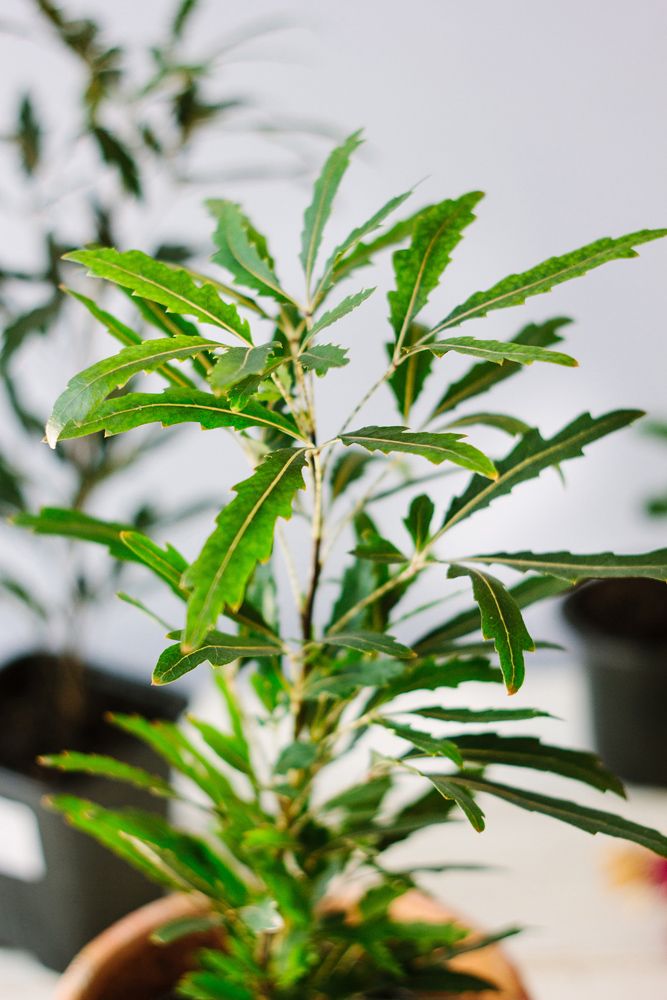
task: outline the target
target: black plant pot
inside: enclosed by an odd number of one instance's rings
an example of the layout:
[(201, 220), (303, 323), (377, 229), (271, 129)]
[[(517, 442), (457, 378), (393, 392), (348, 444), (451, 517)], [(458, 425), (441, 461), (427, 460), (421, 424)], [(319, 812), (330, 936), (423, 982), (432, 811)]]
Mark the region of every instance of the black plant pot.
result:
[(587, 672), (592, 710), (594, 735), (598, 752), (611, 770), (631, 782), (667, 787), (667, 587), (664, 583), (643, 579), (596, 581), (577, 588), (564, 601), (565, 618), (578, 636)]
[[(64, 792), (92, 799), (108, 807), (135, 806), (165, 812), (166, 804), (142, 791), (91, 776), (60, 774), (37, 766), (37, 755), (71, 749), (109, 754), (166, 777), (167, 767), (151, 750), (128, 735), (119, 732), (104, 722), (104, 712), (138, 713), (153, 718), (175, 720), (185, 708), (185, 701), (177, 695), (93, 667), (83, 667), (78, 688), (82, 706), (77, 723), (66, 733), (54, 704), (61, 662), (59, 658), (42, 652), (20, 657), (0, 667), (0, 944), (31, 951), (45, 966), (61, 971), (86, 942), (125, 914), (157, 897), (159, 891), (123, 862), (89, 838), (69, 827), (61, 816), (43, 808), (44, 795)], [(10, 848), (19, 839), (24, 855), (18, 866)]]

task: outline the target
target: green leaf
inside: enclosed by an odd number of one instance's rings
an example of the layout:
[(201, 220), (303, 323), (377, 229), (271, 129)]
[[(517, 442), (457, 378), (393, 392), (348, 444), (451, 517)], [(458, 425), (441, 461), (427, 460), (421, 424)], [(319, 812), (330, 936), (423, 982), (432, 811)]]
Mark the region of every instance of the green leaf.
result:
[(287, 774), (288, 770), (296, 769), (300, 770), (308, 768), (313, 764), (317, 756), (317, 745), (299, 740), (293, 742), (282, 750), (274, 767), (274, 774)]
[[(431, 414), (431, 419), (444, 412), (454, 409), (462, 402), (486, 391), (496, 384), (523, 370), (523, 366), (515, 362), (508, 361), (501, 365), (490, 362), (482, 362), (474, 366), (459, 380), (449, 385), (445, 393)], [(539, 324), (527, 324), (510, 343), (537, 346), (545, 348), (562, 341), (557, 332), (561, 327), (569, 324), (571, 320), (564, 317), (558, 317)]]
[(332, 466), (330, 478), (333, 499), (335, 499), (346, 492), (348, 486), (363, 476), (369, 463), (373, 461), (373, 457), (365, 452), (352, 450), (339, 456)]
[(120, 532), (120, 539), (136, 560), (140, 562), (164, 580), (178, 596), (183, 597), (182, 576), (188, 565), (183, 556), (172, 546), (168, 542), (163, 549), (150, 538), (142, 533), (134, 530), (125, 530)]
[(217, 666), (232, 662), (239, 658), (250, 658), (280, 655), (282, 651), (279, 645), (273, 643), (264, 638), (252, 636), (234, 636), (212, 630), (207, 634), (205, 643), (188, 653), (183, 653), (179, 642), (163, 651), (154, 670), (152, 682), (158, 685), (170, 683), (204, 662)]
[(162, 945), (167, 945), (193, 935), (207, 932), (221, 928), (221, 917), (216, 914), (202, 916), (192, 916), (174, 919), (163, 925), (151, 933), (149, 941)]
[[(479, 630), (481, 626), (479, 608), (476, 606), (459, 614), (431, 631), (413, 644), (420, 656), (437, 655), (439, 651), (451, 652), (452, 642), (457, 639)], [(537, 576), (523, 581), (508, 591), (520, 609), (560, 593), (567, 588), (567, 584), (547, 576)]]
[(180, 0), (171, 24), (170, 31), (171, 35), (174, 40), (178, 40), (182, 38), (184, 31), (191, 16), (195, 11), (198, 4), (198, 0)]
[(169, 361), (189, 358), (207, 348), (218, 348), (220, 344), (202, 338), (182, 337), (152, 339), (123, 349), (118, 354), (100, 361), (74, 376), (56, 402), (46, 428), (46, 434), (49, 445), (54, 448), (63, 429), (70, 421), (75, 424), (83, 422), (97, 406), (113, 391), (124, 386), (132, 377), (141, 372), (154, 371)]
[(493, 462), (474, 446), (461, 442), (461, 434), (443, 434), (428, 432), (412, 432), (400, 425), (394, 426), (369, 426), (342, 434), (340, 440), (345, 446), (359, 445), (370, 451), (380, 451), (385, 454), (400, 452), (418, 455), (437, 465), (448, 460), (491, 479), (496, 479), (497, 473)]
[(417, 756), (446, 757), (458, 765), (463, 767), (463, 758), (455, 743), (447, 739), (439, 738), (414, 729), (410, 726), (395, 722), (391, 719), (377, 716), (373, 719), (374, 723), (381, 725), (395, 733), (399, 737), (411, 743), (417, 752)]
[(305, 687), (304, 700), (316, 700), (323, 695), (329, 695), (338, 698), (349, 698), (363, 688), (382, 687), (402, 676), (404, 669), (404, 662), (365, 660), (351, 667), (338, 670), (334, 673), (324, 675), (314, 671), (309, 677)]
[(99, 125), (95, 125), (88, 130), (95, 141), (104, 162), (117, 170), (123, 187), (128, 193), (138, 198), (142, 197), (142, 185), (137, 163), (125, 144), (120, 141), (117, 136)]
[(300, 362), (305, 370), (314, 370), (318, 376), (323, 376), (332, 368), (338, 368), (346, 366), (349, 362), (347, 355), (347, 350), (336, 345), (326, 344), (322, 345), (314, 345), (308, 348), (299, 355)]
[(80, 753), (75, 751), (66, 751), (59, 754), (46, 755), (38, 757), (38, 763), (43, 766), (70, 773), (84, 773), (127, 783), (135, 787), (146, 790), (155, 795), (165, 797), (172, 797), (176, 794), (168, 782), (158, 775), (151, 774), (142, 769), (105, 755)]
[(550, 713), (531, 708), (519, 709), (488, 709), (442, 708), (437, 706), (418, 709), (408, 709), (409, 714), (446, 722), (477, 723), (490, 723), (504, 721), (518, 721), (539, 718), (554, 718)]
[(464, 561), (477, 563), (505, 565), (520, 572), (536, 571), (548, 574), (571, 583), (588, 579), (642, 577), (667, 582), (667, 548), (639, 555), (617, 555), (608, 552), (589, 555), (577, 555), (566, 552), (558, 552), (535, 554), (530, 552), (502, 553), (475, 556)]
[(301, 238), (301, 249), (300, 258), (306, 278), (306, 285), (309, 290), (323, 231), (331, 211), (332, 204), (343, 176), (348, 167), (351, 155), (361, 144), (361, 131), (356, 131), (330, 154), (314, 187), (313, 199), (304, 216), (304, 225)]
[(451, 657), (447, 662), (439, 663), (434, 660), (421, 660), (414, 664), (406, 664), (403, 672), (396, 676), (389, 675), (385, 684), (372, 697), (365, 710), (369, 710), (377, 705), (387, 703), (404, 694), (414, 691), (433, 691), (448, 688), (456, 688), (465, 683), (501, 683), (503, 678), (501, 671), (491, 665), (487, 659), (480, 657), (463, 658)]
[(200, 390), (175, 388), (164, 390), (160, 393), (128, 393), (105, 401), (93, 409), (88, 418), (78, 423), (69, 422), (58, 435), (61, 440), (76, 438), (103, 431), (109, 436), (125, 432), (152, 422), (158, 422), (165, 426), (171, 426), (186, 422), (199, 424), (204, 430), (225, 427), (230, 427), (239, 430), (256, 427), (278, 431), (300, 441), (301, 435), (292, 419), (255, 402), (249, 401), (241, 409), (231, 406), (228, 400)]
[(603, 792), (611, 791), (625, 798), (624, 787), (617, 777), (609, 772), (595, 754), (542, 744), (538, 738), (526, 736), (503, 736), (493, 733), (451, 735), (452, 740), (460, 751), (465, 761), (482, 766), (497, 764), (534, 769), (560, 775), (589, 785)]
[(295, 494), (304, 486), (302, 472), (306, 459), (306, 451), (285, 449), (274, 452), (257, 468), (252, 476), (234, 487), (237, 497), (218, 515), (216, 527), (206, 542), (198, 558), (191, 565), (184, 579), (193, 590), (188, 603), (188, 615), (183, 646), (185, 652), (191, 651), (201, 644), (209, 628), (213, 626), (225, 603), (235, 610), (241, 603), (247, 582), (257, 563), (266, 561), (271, 554), (275, 524), (278, 517), (290, 518)]
[(413, 541), (417, 551), (422, 551), (429, 538), (429, 531), (435, 509), (433, 502), (427, 495), (421, 494), (413, 499), (410, 505), (408, 516), (404, 519), (404, 523)]
[(348, 296), (330, 310), (326, 312), (318, 319), (314, 323), (307, 335), (306, 340), (310, 340), (323, 330), (334, 324), (354, 310), (366, 300), (375, 290), (374, 286), (373, 288), (365, 289)]
[(663, 857), (667, 857), (667, 837), (652, 829), (632, 822), (616, 815), (587, 807), (565, 800), (549, 797), (536, 792), (518, 789), (477, 777), (458, 775), (448, 780), (457, 786), (479, 792), (484, 792), (500, 798), (520, 808), (552, 817), (592, 834), (602, 833), (639, 844)]
[[(434, 355), (427, 351), (418, 350), (407, 353), (388, 380), (388, 384), (396, 400), (403, 419), (407, 421), (413, 406), (419, 397), (433, 366)], [(408, 350), (426, 334), (427, 329), (422, 323), (411, 323), (405, 336), (404, 345)], [(394, 351), (394, 344), (390, 342), (386, 346), (388, 357), (392, 359)]]
[(549, 259), (527, 271), (509, 276), (485, 291), (475, 293), (433, 328), (432, 333), (436, 334), (442, 330), (459, 324), (468, 319), (484, 316), (492, 310), (523, 304), (528, 297), (546, 292), (559, 284), (582, 275), (603, 264), (617, 259), (637, 257), (634, 247), (667, 235), (667, 229), (643, 230), (616, 238), (605, 237), (567, 254)]
[(363, 630), (355, 630), (353, 631), (341, 632), (324, 636), (322, 642), (331, 645), (344, 647), (366, 653), (376, 652), (388, 656), (393, 656), (399, 659), (408, 659), (414, 656), (413, 651), (395, 640), (392, 636)]
[(388, 564), (407, 563), (409, 559), (389, 540), (384, 538), (378, 534), (370, 531), (365, 531), (362, 535), (362, 541), (353, 549), (353, 554), (359, 559), (364, 559)]
[(221, 393), (240, 382), (248, 376), (263, 376), (275, 345), (270, 343), (258, 347), (250, 348), (235, 347), (227, 349), (218, 359), (208, 378), (211, 385), (217, 392)]
[(231, 767), (248, 776), (253, 776), (253, 770), (246, 742), (235, 734), (224, 733), (215, 727), (201, 720), (189, 716), (188, 720), (195, 729), (199, 732), (207, 746), (223, 761)]
[(578, 363), (575, 359), (566, 354), (520, 343), (489, 340), (481, 340), (471, 337), (461, 337), (429, 343), (424, 347), (440, 358), (452, 351), (459, 354), (468, 355), (501, 365), (508, 361), (524, 365), (529, 365), (536, 361), (571, 367), (576, 367)]
[(218, 200), (207, 201), (207, 206), (219, 222), (214, 235), (214, 241), (219, 248), (212, 259), (231, 273), (237, 283), (253, 289), (280, 302), (292, 302), (291, 297), (281, 288), (270, 261), (265, 241), (258, 246), (253, 238), (257, 236), (256, 231), (238, 205), (230, 201)]
[(452, 252), (461, 240), (464, 228), (476, 219), (472, 211), (483, 196), (480, 192), (471, 192), (455, 200), (446, 200), (424, 211), (415, 224), (410, 247), (396, 252), (393, 258), (396, 289), (389, 293), (390, 316), (398, 350), (402, 348), (407, 330), (426, 303), (431, 292), (439, 283), (442, 273), (450, 261)]
[(530, 425), (519, 419), (512, 416), (496, 413), (480, 412), (466, 415), (452, 421), (447, 424), (444, 429), (479, 425), (488, 426), (503, 431), (512, 436), (521, 436), (533, 429)]
[(35, 111), (34, 104), (29, 94), (24, 94), (20, 99), (18, 111), (16, 132), (13, 138), (17, 145), (23, 170), (27, 176), (32, 176), (40, 165), (42, 157), (42, 145), (43, 131)]
[(467, 789), (452, 781), (449, 777), (420, 772), (434, 787), (443, 798), (455, 802), (459, 807), (477, 832), (482, 832), (485, 828), (485, 815)]
[(120, 252), (110, 247), (93, 250), (80, 250), (65, 255), (65, 259), (77, 262), (88, 268), (88, 273), (130, 289), (134, 295), (164, 305), (168, 312), (193, 316), (203, 323), (211, 324), (236, 336), (248, 344), (253, 343), (247, 321), (241, 319), (235, 306), (222, 300), (213, 285), (208, 282), (198, 285), (184, 269), (172, 267), (136, 250)]
[(523, 650), (534, 651), (535, 645), (525, 626), (519, 607), (502, 582), (493, 576), (462, 566), (452, 565), (449, 570), (449, 577), (469, 576), (472, 581), (474, 597), (480, 608), (482, 635), (487, 639), (493, 639), (509, 694), (515, 693), (522, 685), (525, 673)]
[(496, 463), (498, 478), (490, 484), (479, 476), (473, 478), (465, 492), (451, 503), (442, 528), (449, 529), (457, 522), (487, 506), (500, 496), (507, 494), (518, 484), (534, 478), (547, 468), (582, 455), (585, 446), (612, 432), (628, 425), (640, 417), (643, 412), (635, 410), (617, 410), (596, 418), (587, 413), (583, 414), (550, 439), (544, 440), (537, 429), (533, 429), (519, 441), (511, 452), (500, 462)]

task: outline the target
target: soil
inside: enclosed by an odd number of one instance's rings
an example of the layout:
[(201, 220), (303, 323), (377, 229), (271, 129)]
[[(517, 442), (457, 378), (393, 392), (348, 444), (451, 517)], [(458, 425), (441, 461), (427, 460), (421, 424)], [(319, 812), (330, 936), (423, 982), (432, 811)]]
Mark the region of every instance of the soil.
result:
[(44, 783), (57, 785), (66, 782), (67, 776), (39, 766), (36, 761), (37, 755), (59, 752), (65, 749), (87, 752), (122, 753), (122, 746), (131, 740), (105, 722), (105, 713), (137, 711), (136, 692), (129, 698), (100, 672), (83, 669), (72, 661), (47, 653), (36, 653), (15, 660), (0, 672), (0, 766), (37, 778)]
[(644, 642), (655, 643), (667, 641), (667, 586), (662, 582), (646, 579), (635, 578), (619, 580), (603, 580), (584, 585), (571, 595), (570, 604), (572, 617), (582, 626), (588, 626), (612, 636), (635, 639)]

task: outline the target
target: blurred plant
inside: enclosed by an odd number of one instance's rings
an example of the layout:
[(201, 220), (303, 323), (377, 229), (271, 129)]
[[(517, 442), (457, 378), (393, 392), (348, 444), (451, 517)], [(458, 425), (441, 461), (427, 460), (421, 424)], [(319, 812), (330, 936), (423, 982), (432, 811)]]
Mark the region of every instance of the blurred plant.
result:
[[(33, 412), (34, 382), (27, 370), (26, 351), (33, 339), (67, 331), (69, 352), (75, 352), (76, 306), (62, 284), (71, 268), (61, 257), (75, 245), (119, 246), (127, 217), (147, 219), (156, 195), (162, 209), (177, 187), (198, 182), (190, 161), (199, 141), (234, 130), (279, 138), (282, 130), (316, 128), (294, 122), (267, 122), (247, 96), (219, 92), (219, 70), (239, 46), (282, 26), (278, 21), (250, 26), (201, 58), (190, 57), (187, 34), (199, 0), (180, 0), (159, 42), (137, 51), (129, 30), (123, 42), (110, 42), (99, 25), (89, 18), (72, 18), (50, 0), (29, 0), (50, 36), (79, 67), (79, 92), (65, 110), (75, 122), (75, 135), (58, 136), (61, 121), (44, 123), (31, 92), (19, 97), (15, 124), (5, 142), (21, 168), (16, 191), (6, 197), (7, 206), (18, 210), (23, 234), (28, 226), (32, 243), (42, 245), (42, 262), (32, 270), (17, 269), (8, 257), (0, 265), (0, 308), (4, 329), (0, 357), (0, 376), (8, 411), (15, 419), (8, 433), (12, 456), (0, 454), (0, 511), (6, 515), (26, 508), (26, 492), (41, 490), (41, 472), (32, 476), (19, 460), (21, 449), (36, 434), (43, 435), (43, 414)], [(62, 470), (51, 470), (68, 483), (65, 503), (74, 510), (84, 511), (100, 487), (138, 461), (160, 441), (150, 437), (129, 448), (100, 435), (83, 442), (73, 442), (56, 455)], [(65, 645), (73, 645), (81, 607), (102, 599), (117, 582), (118, 572), (93, 579), (90, 571), (72, 560), (71, 584), (59, 609), (40, 598), (39, 575), (29, 582), (6, 567), (0, 571), (0, 588), (46, 622), (67, 622)], [(193, 329), (179, 316), (169, 316), (161, 305), (136, 299), (142, 324), (154, 326), (165, 336), (188, 334)], [(166, 513), (154, 497), (139, 503), (130, 520), (134, 527), (146, 529), (201, 509), (201, 504)], [(180, 240), (152, 247), (155, 258), (173, 265), (191, 259), (198, 249)], [(121, 344), (135, 343), (140, 335), (88, 303), (93, 314)], [(219, 182), (231, 166), (219, 162), (208, 169)], [(31, 21), (30, 44), (44, 44)], [(190, 383), (175, 370), (170, 375), (176, 386)], [(297, 157), (287, 171), (296, 172), (304, 167)], [(172, 194), (158, 187), (167, 177)], [(250, 176), (259, 174), (252, 163), (246, 166)]]
[[(351, 232), (317, 268), (322, 237), (337, 189), (360, 138), (355, 133), (327, 159), (304, 218), (301, 255), (306, 287), (294, 293), (281, 285), (266, 240), (235, 203), (210, 201), (217, 224), (215, 259), (246, 292), (233, 303), (216, 281), (169, 267), (139, 251), (83, 250), (68, 255), (94, 275), (214, 331), (140, 341), (76, 375), (55, 404), (46, 432), (51, 445), (104, 432), (112, 436), (153, 422), (225, 429), (242, 447), (253, 467), (191, 564), (171, 546), (161, 547), (140, 531), (53, 508), (17, 519), (27, 528), (102, 543), (115, 558), (140, 562), (184, 601), (184, 620), (155, 665), (153, 682), (164, 685), (209, 662), (229, 718), (224, 729), (193, 717), (188, 728), (117, 715), (114, 724), (148, 743), (207, 798), (215, 840), (194, 836), (146, 813), (110, 810), (66, 795), (51, 800), (76, 828), (91, 834), (163, 886), (205, 896), (209, 910), (159, 931), (162, 942), (207, 926), (224, 931), (225, 949), (204, 951), (200, 968), (181, 983), (180, 995), (207, 1000), (223, 997), (333, 1000), (397, 989), (462, 991), (488, 985), (447, 968), (448, 959), (477, 945), (459, 925), (403, 924), (392, 919), (392, 902), (416, 883), (420, 866), (394, 871), (383, 853), (415, 832), (449, 820), (459, 810), (477, 832), (485, 827), (479, 792), (595, 833), (628, 839), (667, 857), (667, 837), (624, 818), (489, 776), (496, 766), (552, 773), (621, 796), (623, 788), (594, 755), (483, 728), (548, 715), (532, 708), (461, 708), (445, 692), (466, 683), (504, 684), (510, 695), (523, 685), (525, 653), (537, 647), (524, 622), (521, 609), (590, 577), (667, 577), (667, 550), (641, 555), (506, 552), (459, 554), (448, 543), (457, 525), (530, 479), (581, 455), (584, 447), (640, 417), (634, 409), (579, 416), (550, 438), (513, 416), (490, 411), (451, 412), (534, 362), (572, 366), (577, 362), (554, 348), (566, 319), (526, 325), (510, 342), (450, 335), (455, 327), (500, 308), (511, 307), (614, 259), (636, 256), (635, 247), (667, 233), (648, 230), (602, 239), (476, 292), (434, 324), (417, 322), (482, 198), (478, 191), (428, 206), (375, 235), (410, 192), (392, 199)], [(395, 286), (389, 293), (389, 365), (329, 440), (317, 437), (316, 380), (349, 364), (346, 349), (320, 339), (335, 323), (362, 305), (374, 289), (360, 289), (325, 308), (333, 290), (382, 250), (408, 241), (393, 257)], [(403, 421), (408, 421), (430, 374), (453, 354), (476, 359), (466, 375), (449, 383), (416, 431), (401, 425), (355, 427), (357, 415), (376, 390), (389, 387)], [(472, 605), (426, 634), (410, 638), (413, 618), (424, 606), (400, 606), (427, 573), (433, 586), (464, 580), (472, 589)], [(298, 636), (281, 624), (282, 594), (276, 599), (272, 553), (277, 522), (295, 510), (305, 531), (285, 550), (300, 624)], [(46, 758), (50, 766), (128, 781), (170, 798), (183, 791), (108, 757), (67, 753)], [(473, 476), (461, 490), (418, 493), (422, 475), (395, 462), (404, 455)], [(412, 488), (402, 537), (389, 538), (369, 513), (380, 497)], [(464, 440), (459, 428), (488, 425), (517, 439), (505, 456), (496, 461)], [(336, 911), (327, 898), (337, 877), (365, 877), (354, 921)], [(351, 533), (354, 547), (329, 606), (320, 608), (332, 546)], [(170, 384), (160, 392), (112, 393), (141, 371), (158, 373)], [(331, 797), (329, 768), (354, 750), (367, 762), (356, 775), (357, 758), (347, 758), (347, 788)], [(511, 589), (485, 568), (493, 564), (529, 575)], [(289, 551), (311, 550), (308, 575), (302, 583)], [(371, 736), (382, 731), (396, 739), (394, 752), (377, 753)], [(175, 362), (188, 364), (187, 385), (172, 385)], [(392, 791), (412, 789), (413, 799), (400, 805)], [(440, 525), (434, 517), (441, 500), (447, 501)], [(221, 616), (237, 631), (217, 631)], [(306, 473), (311, 507), (303, 500)], [(254, 344), (258, 329), (269, 338)]]
[[(652, 516), (661, 517), (667, 516), (667, 490), (661, 494), (656, 495), (646, 501), (645, 507), (648, 514)], [(648, 434), (664, 443), (667, 443), (667, 423), (655, 420), (645, 422), (642, 429)]]

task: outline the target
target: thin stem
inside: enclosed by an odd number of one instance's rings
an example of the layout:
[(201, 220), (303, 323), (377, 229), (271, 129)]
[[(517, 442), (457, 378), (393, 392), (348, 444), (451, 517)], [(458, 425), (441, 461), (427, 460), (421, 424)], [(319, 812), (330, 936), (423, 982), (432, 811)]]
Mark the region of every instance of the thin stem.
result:
[(319, 453), (315, 450), (312, 455), (312, 465), (314, 485), (314, 502), (312, 536), (312, 551), (310, 583), (302, 611), (301, 622), (303, 639), (307, 641), (312, 638), (314, 605), (322, 568), (321, 552), (323, 536), (323, 488), (322, 467)]

